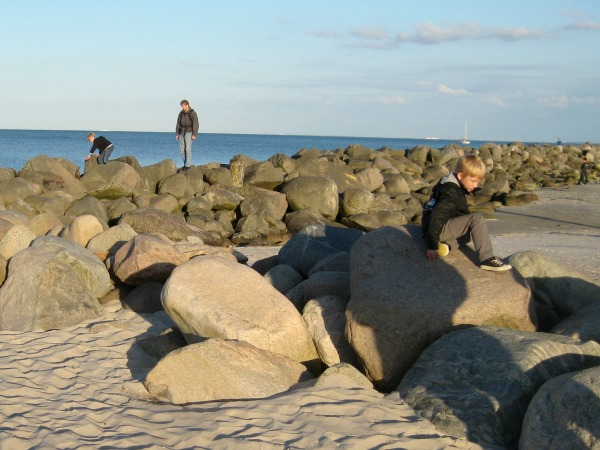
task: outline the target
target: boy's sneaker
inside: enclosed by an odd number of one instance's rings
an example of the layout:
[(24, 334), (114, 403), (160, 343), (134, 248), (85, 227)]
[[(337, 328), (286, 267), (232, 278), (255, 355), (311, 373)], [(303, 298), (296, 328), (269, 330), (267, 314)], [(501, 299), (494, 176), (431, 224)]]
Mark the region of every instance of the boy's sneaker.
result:
[(503, 263), (500, 259), (494, 256), (494, 257), (489, 258), (481, 263), (480, 266), (481, 269), (491, 271), (506, 271), (511, 269), (512, 267), (511, 265)]
[(450, 246), (447, 244), (443, 242), (440, 242), (438, 245), (438, 256), (443, 257), (447, 256), (449, 254), (450, 250)]

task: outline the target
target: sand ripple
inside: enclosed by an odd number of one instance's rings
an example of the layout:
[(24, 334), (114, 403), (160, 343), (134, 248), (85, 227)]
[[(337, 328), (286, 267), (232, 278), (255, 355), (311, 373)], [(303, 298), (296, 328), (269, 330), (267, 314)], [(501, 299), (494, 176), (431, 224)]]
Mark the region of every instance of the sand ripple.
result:
[(0, 332), (0, 449), (73, 449), (94, 448), (247, 449), (316, 449), (388, 449), (400, 447), (410, 449), (480, 448), (475, 445), (440, 435), (429, 423), (420, 419), (396, 395), (385, 396), (373, 390), (361, 389), (332, 377), (332, 384), (317, 388), (309, 386), (267, 399), (177, 406), (146, 401), (141, 378), (156, 362), (132, 344), (140, 337), (162, 332), (172, 324), (163, 313), (145, 316), (122, 310), (114, 312), (107, 310), (101, 318), (62, 330), (20, 333), (9, 331)]

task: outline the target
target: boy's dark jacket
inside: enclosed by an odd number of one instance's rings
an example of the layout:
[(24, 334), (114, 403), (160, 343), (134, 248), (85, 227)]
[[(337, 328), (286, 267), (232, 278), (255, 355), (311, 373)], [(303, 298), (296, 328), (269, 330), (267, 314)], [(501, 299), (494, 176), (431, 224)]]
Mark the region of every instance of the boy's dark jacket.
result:
[(439, 237), (443, 227), (448, 220), (459, 216), (469, 214), (466, 195), (470, 193), (462, 186), (454, 172), (441, 179), (439, 183), (435, 185), (432, 191), (432, 195), (429, 200), (424, 206), (422, 221), (422, 227), (423, 235), (426, 240), (428, 249), (437, 251), (439, 242)]

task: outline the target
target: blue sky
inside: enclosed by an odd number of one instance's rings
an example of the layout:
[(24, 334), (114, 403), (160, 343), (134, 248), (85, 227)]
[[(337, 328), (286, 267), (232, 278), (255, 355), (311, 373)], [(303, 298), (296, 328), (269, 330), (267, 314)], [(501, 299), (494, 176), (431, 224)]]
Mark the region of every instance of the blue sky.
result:
[(0, 128), (35, 129), (156, 131), (173, 131), (181, 99), (186, 98), (199, 115), (202, 132), (392, 137), (420, 138), (430, 136), (453, 139), (462, 137), (465, 121), (469, 127), (469, 137), (476, 140), (565, 141), (600, 141), (600, 3), (596, 0), (413, 1), (263, 0), (165, 1), (143, 0), (14, 1), (0, 0)]

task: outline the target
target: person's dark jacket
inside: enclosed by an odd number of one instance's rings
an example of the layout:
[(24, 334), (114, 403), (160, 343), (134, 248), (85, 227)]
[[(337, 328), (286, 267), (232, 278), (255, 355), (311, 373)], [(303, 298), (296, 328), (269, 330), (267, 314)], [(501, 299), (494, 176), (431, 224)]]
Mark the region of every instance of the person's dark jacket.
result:
[(469, 212), (466, 195), (469, 194), (467, 190), (463, 188), (455, 174), (451, 173), (441, 179), (439, 183), (435, 185), (432, 191), (432, 195), (429, 200), (424, 206), (424, 210), (422, 220), (422, 228), (424, 237), (427, 243), (427, 248), (431, 250), (437, 250), (439, 243), (439, 237), (443, 228), (447, 221), (453, 218), (464, 215), (469, 214)]
[(178, 116), (176, 127), (176, 133), (177, 135), (191, 132), (193, 137), (197, 136), (199, 129), (199, 123), (197, 113), (191, 108), (187, 113), (182, 110)]
[(104, 137), (102, 136), (97, 136), (93, 141), (92, 146), (89, 152), (91, 154), (93, 154), (96, 149), (98, 149), (100, 154), (102, 152), (112, 145), (112, 143)]

